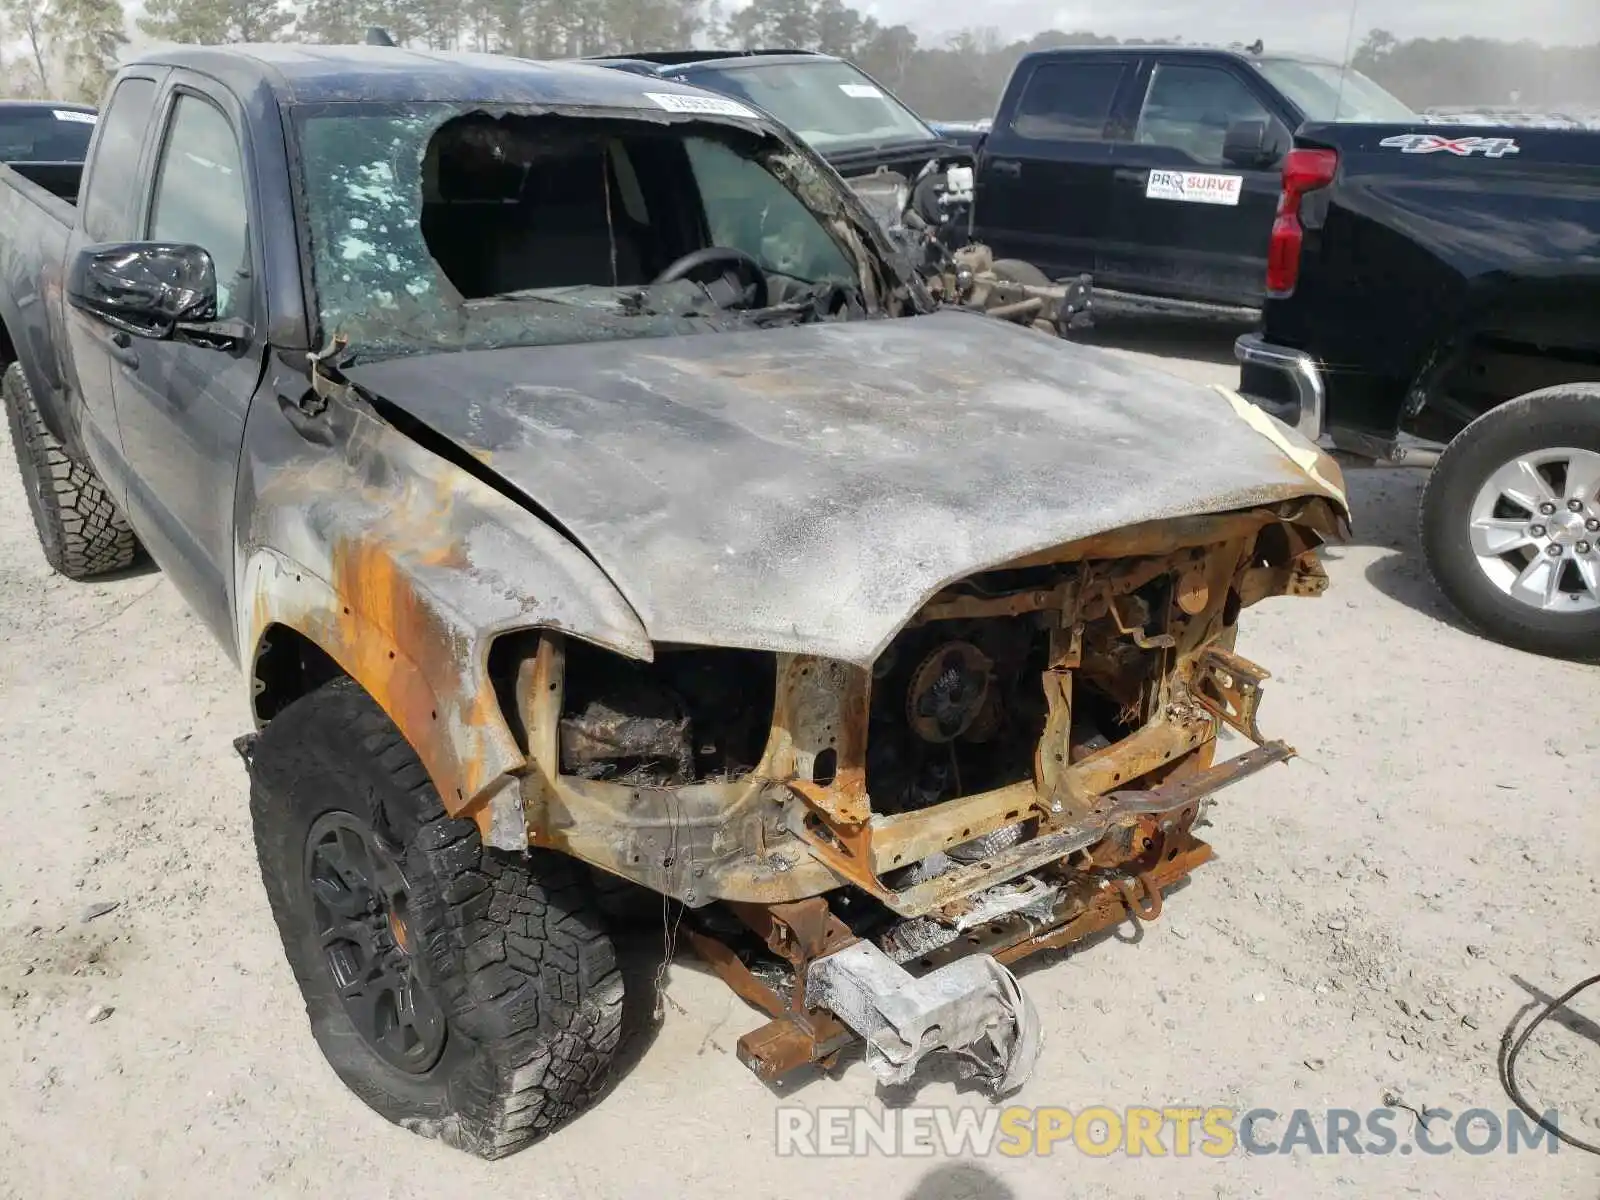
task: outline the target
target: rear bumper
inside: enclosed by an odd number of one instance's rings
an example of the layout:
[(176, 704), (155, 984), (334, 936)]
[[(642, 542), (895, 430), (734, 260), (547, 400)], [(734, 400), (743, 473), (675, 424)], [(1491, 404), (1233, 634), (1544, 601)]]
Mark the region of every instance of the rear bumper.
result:
[(1252, 368), (1277, 372), (1285, 378), (1294, 409), (1288, 412), (1281, 403), (1246, 393), (1246, 397), (1294, 427), (1313, 444), (1319, 442), (1325, 430), (1327, 398), (1324, 379), (1316, 360), (1305, 352), (1278, 346), (1266, 341), (1260, 334), (1242, 335), (1235, 343), (1235, 357), (1247, 371)]

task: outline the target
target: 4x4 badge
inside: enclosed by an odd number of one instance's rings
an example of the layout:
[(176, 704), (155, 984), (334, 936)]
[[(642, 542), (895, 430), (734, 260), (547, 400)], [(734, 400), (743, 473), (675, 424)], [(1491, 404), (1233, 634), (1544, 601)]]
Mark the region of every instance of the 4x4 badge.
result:
[(1385, 138), (1379, 143), (1382, 147), (1400, 149), (1407, 154), (1430, 154), (1443, 151), (1461, 157), (1466, 157), (1480, 153), (1489, 158), (1497, 158), (1521, 152), (1514, 138), (1473, 136), (1454, 138), (1448, 138), (1440, 135), (1423, 133), (1408, 133)]

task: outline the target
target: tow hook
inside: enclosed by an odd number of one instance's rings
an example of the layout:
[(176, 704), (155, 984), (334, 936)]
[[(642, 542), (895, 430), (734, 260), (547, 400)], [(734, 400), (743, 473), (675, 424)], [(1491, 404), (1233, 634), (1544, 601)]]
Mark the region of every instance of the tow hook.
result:
[(1163, 894), (1149, 873), (1140, 873), (1136, 879), (1124, 878), (1118, 882), (1122, 897), (1131, 915), (1141, 921), (1150, 922), (1159, 918), (1163, 908)]
[(828, 1009), (868, 1044), (867, 1063), (881, 1083), (895, 1085), (909, 1082), (923, 1058), (943, 1050), (964, 1059), (968, 1074), (982, 1078), (997, 1098), (1018, 1089), (1030, 1075), (1042, 1046), (1038, 1015), (1011, 971), (987, 953), (962, 958), (916, 978), (869, 941), (861, 941), (811, 962), (805, 983), (808, 1002)]

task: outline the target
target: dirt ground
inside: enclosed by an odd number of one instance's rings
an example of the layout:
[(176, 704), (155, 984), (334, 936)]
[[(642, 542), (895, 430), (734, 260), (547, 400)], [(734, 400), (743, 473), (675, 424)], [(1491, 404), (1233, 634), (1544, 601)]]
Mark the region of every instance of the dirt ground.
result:
[[(0, 447), (0, 1157), (0, 1195), (8, 1197), (283, 1195), (437, 1197), (441, 1195), (953, 1198), (970, 1197), (1596, 1196), (1600, 1161), (1575, 1151), (1391, 1156), (1087, 1157), (1068, 1147), (1047, 1158), (776, 1158), (775, 1108), (879, 1103), (864, 1063), (770, 1091), (735, 1061), (733, 1044), (761, 1019), (682, 953), (670, 969), (664, 1019), (649, 1020), (649, 986), (660, 935), (627, 945), (637, 1016), (622, 1078), (598, 1108), (535, 1148), (500, 1164), (482, 1164), (385, 1124), (339, 1085), (316, 1051), (268, 915), (249, 838), (244, 770), (229, 743), (247, 724), (240, 677), (157, 573), (83, 586), (49, 574), (35, 546), (7, 447)], [(1218, 853), (1153, 923), (1023, 971), (1047, 1033), (1037, 1072), (1014, 1102), (1030, 1105), (1176, 1105), (1367, 1110), (1386, 1104), (1506, 1110), (1494, 1065), (1499, 1035), (1525, 1007), (1600, 969), (1600, 672), (1498, 648), (1462, 629), (1426, 580), (1414, 533), (1420, 474), (1352, 472), (1356, 541), (1327, 555), (1333, 587), (1321, 600), (1273, 600), (1248, 612), (1239, 650), (1270, 669), (1264, 724), (1303, 756), (1227, 791), (1207, 832)], [(1595, 994), (1565, 1026), (1546, 1025), (1524, 1057), (1528, 1090), (1600, 1138), (1600, 1001)], [(1231, 332), (1143, 323), (1094, 335), (1193, 378), (1232, 383)], [(915, 1103), (982, 1108), (985, 1097), (940, 1080), (923, 1087)]]

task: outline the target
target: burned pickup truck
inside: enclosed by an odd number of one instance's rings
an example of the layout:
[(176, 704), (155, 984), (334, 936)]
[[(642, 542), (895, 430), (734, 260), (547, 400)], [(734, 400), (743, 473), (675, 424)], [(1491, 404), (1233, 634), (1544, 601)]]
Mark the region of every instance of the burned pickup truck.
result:
[[(121, 69), (74, 205), (0, 169), (4, 392), (14, 445), (46, 557), (74, 578), (125, 566), (144, 547), (237, 662), (257, 731), (241, 737), (263, 884), (319, 1045), (338, 1076), (388, 1119), (487, 1157), (513, 1152), (596, 1099), (617, 1049), (623, 992), (598, 881), (642, 887), (671, 901), (704, 957), (771, 1022), (740, 1041), (740, 1057), (764, 1079), (831, 1057), (860, 1037), (879, 1076), (903, 1081), (930, 1052), (957, 1052), (1001, 1091), (1027, 1076), (1041, 1029), (1007, 964), (1162, 905), (1164, 892), (1209, 855), (1194, 825), (1219, 788), (1292, 754), (1256, 725), (1265, 674), (1233, 651), (1241, 611), (1267, 597), (1320, 592), (1319, 546), (1347, 521), (1339, 471), (1323, 454), (1237, 398), (930, 301), (839, 177), (767, 118), (707, 107), (703, 92), (605, 69), (386, 49), (276, 46), (156, 50)], [(1214, 764), (1221, 727), (1239, 729), (1256, 747)]]

